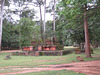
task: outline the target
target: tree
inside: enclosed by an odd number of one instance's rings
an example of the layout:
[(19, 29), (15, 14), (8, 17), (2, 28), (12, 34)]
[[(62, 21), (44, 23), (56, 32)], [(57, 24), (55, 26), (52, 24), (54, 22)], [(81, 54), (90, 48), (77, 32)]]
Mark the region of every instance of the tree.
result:
[(46, 29), (45, 33), (46, 39), (52, 40), (54, 32), (53, 31), (53, 21), (47, 21), (46, 24)]
[(53, 41), (55, 44), (55, 37), (56, 39), (55, 34), (55, 2), (56, 4), (55, 0), (54, 0), (54, 4), (53, 11), (53, 16), (54, 14), (53, 21), (54, 19), (53, 25), (54, 37), (53, 36), (54, 41)]
[(46, 9), (46, 0), (44, 0), (44, 29), (43, 27), (44, 31), (43, 36), (44, 37), (43, 42), (45, 45), (45, 39), (46, 41), (45, 36), (45, 21)]
[[(89, 17), (91, 17), (92, 14), (95, 13), (94, 10), (95, 9), (99, 8), (97, 3), (100, 1), (96, 0), (98, 1), (90, 0), (85, 1), (83, 0), (76, 0), (78, 1), (74, 0), (63, 0), (59, 2), (61, 3), (57, 6), (60, 7), (58, 6), (62, 7), (58, 10), (62, 10), (59, 12), (59, 14), (64, 16), (65, 18), (63, 19), (67, 19), (67, 26), (69, 24), (70, 25), (74, 25), (75, 26), (74, 22), (75, 23), (74, 19), (75, 21), (76, 17), (79, 17), (80, 18), (80, 16), (83, 16), (84, 18), (83, 22), (84, 21), (85, 37), (85, 44), (86, 42), (85, 47), (86, 57), (91, 57), (90, 50), (89, 36), (88, 31), (88, 22), (87, 24)], [(92, 9), (93, 13), (90, 12)], [(80, 21), (81, 23), (82, 19), (80, 19)]]
[(60, 43), (61, 44), (64, 46), (64, 41), (66, 41), (66, 30), (67, 32), (66, 28), (66, 24), (65, 26), (64, 21), (63, 23), (61, 19), (57, 19), (55, 22), (56, 26), (56, 30), (55, 34), (56, 32), (56, 37)]
[(21, 47), (24, 46), (30, 46), (31, 41), (36, 38), (39, 38), (39, 34), (38, 36), (39, 32), (39, 27), (37, 26), (35, 26), (35, 22), (28, 18), (23, 18), (19, 21), (18, 28), (19, 30), (21, 27), (21, 38), (18, 38), (22, 41), (20, 41), (20, 45)]
[(3, 14), (3, 9), (5, 0), (1, 0), (0, 3), (0, 50), (1, 52), (1, 47), (2, 35), (2, 26)]
[(23, 10), (21, 15), (19, 15), (23, 18), (24, 17), (32, 19), (34, 19), (35, 13), (35, 11), (31, 9), (25, 8), (27, 9)]
[(17, 30), (16, 25), (10, 22), (6, 19), (4, 19), (3, 22), (3, 27), (2, 40), (2, 49), (18, 49), (19, 47), (18, 37), (19, 35), (18, 28)]
[[(18, 16), (19, 16), (20, 20), (22, 17), (27, 17), (28, 19), (29, 14), (28, 14), (30, 11), (33, 16), (34, 14), (34, 8), (33, 11), (33, 15), (29, 8), (29, 6), (28, 6), (31, 1), (32, 0), (13, 0), (13, 3), (12, 4), (16, 6), (14, 7), (18, 7), (14, 9), (13, 12), (15, 14)], [(28, 16), (26, 16), (27, 13)], [(26, 14), (25, 15), (25, 13), (26, 13)], [(31, 15), (31, 17), (32, 17), (32, 16)], [(29, 16), (29, 18), (30, 18), (30, 17)]]
[(52, 0), (51, 2), (50, 0), (50, 3), (46, 10), (46, 12), (52, 13), (52, 12), (54, 13), (50, 15), (53, 15), (53, 32), (54, 30), (53, 39), (54, 44), (55, 42), (56, 37), (55, 34), (55, 21), (56, 15), (55, 17), (56, 13), (56, 9), (55, 11), (56, 7), (55, 9), (56, 5), (57, 0), (56, 2), (56, 0)]
[[(25, 17), (33, 19), (34, 18), (33, 15), (34, 17), (34, 12), (32, 12), (29, 14), (30, 11), (28, 5), (28, 4), (33, 1), (29, 0), (16, 0), (18, 1), (14, 0), (13, 1), (15, 6), (19, 8), (17, 8), (12, 12), (19, 16), (19, 20), (20, 19), (23, 17)], [(21, 37), (21, 27), (19, 30), (19, 37), (20, 39)], [(19, 45), (20, 50), (21, 48), (21, 46)], [(21, 40), (19, 39), (19, 43)], [(24, 10), (25, 9), (27, 10)], [(34, 10), (33, 9), (33, 11), (34, 11)], [(31, 15), (30, 16), (30, 14), (31, 14)]]
[(34, 1), (33, 2), (34, 5), (39, 7), (40, 15), (40, 25), (41, 37), (41, 38), (44, 43), (44, 39), (43, 36), (44, 38), (43, 33), (43, 29), (44, 31), (43, 26), (42, 13), (42, 9), (41, 9), (44, 4), (43, 0), (36, 0)]

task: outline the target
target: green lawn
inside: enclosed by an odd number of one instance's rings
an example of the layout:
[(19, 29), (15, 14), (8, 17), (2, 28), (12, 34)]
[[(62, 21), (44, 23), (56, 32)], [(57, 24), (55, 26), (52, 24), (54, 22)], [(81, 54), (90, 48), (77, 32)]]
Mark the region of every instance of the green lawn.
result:
[(87, 74), (77, 73), (76, 73), (72, 71), (65, 70), (61, 70), (59, 71), (47, 71), (39, 72), (35, 72), (23, 74), (14, 74), (17, 75), (85, 75)]
[[(11, 56), (12, 59), (6, 60), (4, 60), (5, 55), (9, 54), (11, 53), (2, 53), (1, 51), (0, 56), (0, 69), (5, 68), (8, 66), (18, 66), (23, 67), (23, 66), (26, 67), (42, 67), (40, 66), (36, 66), (39, 65), (47, 65), (62, 64), (69, 63), (73, 61), (79, 62), (76, 60), (77, 55), (78, 56), (84, 57), (83, 58), (86, 62), (87, 61), (95, 60), (100, 59), (99, 57), (87, 58), (85, 58), (86, 55), (84, 54), (74, 54), (74, 52), (63, 56)], [(92, 56), (95, 55), (100, 55), (100, 48), (96, 48), (98, 49), (94, 49), (94, 54), (92, 54)], [(67, 47), (69, 48), (65, 47), (65, 50), (71, 50), (75, 48), (72, 47)], [(52, 74), (52, 72), (53, 72), (57, 73), (57, 70), (56, 72), (54, 71), (51, 72), (50, 70), (50, 72), (51, 74), (48, 75), (53, 75)], [(6, 68), (6, 72), (8, 72), (8, 69), (10, 73), (9, 67), (8, 68), (7, 70)], [(33, 74), (36, 75), (40, 75), (38, 74)], [(0, 71), (0, 73), (2, 72), (4, 71)], [(47, 72), (42, 72), (45, 73)], [(66, 74), (61, 74), (64, 75)], [(47, 75), (49, 74), (45, 74)]]
[[(61, 56), (11, 56), (12, 59), (8, 60), (4, 60), (5, 55), (9, 54), (11, 53), (1, 53), (0, 56), (0, 67), (3, 66), (31, 66), (29, 67), (33, 66), (32, 67), (39, 65), (47, 65), (56, 64), (60, 64), (69, 63), (73, 61), (77, 61), (76, 58), (78, 56), (80, 56), (84, 58), (86, 62), (87, 61), (98, 59), (97, 57), (93, 58), (85, 58), (85, 54), (76, 54), (72, 53), (67, 55)], [(99, 55), (100, 54), (100, 50), (94, 50), (94, 54), (91, 55)], [(49, 61), (46, 61), (47, 60)]]

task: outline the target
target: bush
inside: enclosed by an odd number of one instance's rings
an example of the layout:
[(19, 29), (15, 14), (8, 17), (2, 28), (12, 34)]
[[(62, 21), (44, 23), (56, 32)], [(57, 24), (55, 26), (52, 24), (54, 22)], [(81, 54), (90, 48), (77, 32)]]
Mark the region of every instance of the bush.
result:
[(64, 50), (64, 46), (59, 43), (56, 43), (56, 49), (59, 50)]
[(44, 52), (39, 52), (39, 56), (44, 56)]
[(59, 51), (45, 51), (43, 52), (39, 52), (39, 56), (57, 56), (61, 55), (61, 52)]

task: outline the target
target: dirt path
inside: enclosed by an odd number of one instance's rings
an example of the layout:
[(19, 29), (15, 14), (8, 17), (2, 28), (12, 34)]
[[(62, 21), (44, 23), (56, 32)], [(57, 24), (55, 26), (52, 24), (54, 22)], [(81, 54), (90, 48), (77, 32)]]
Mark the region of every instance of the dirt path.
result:
[[(100, 75), (100, 60), (97, 60), (95, 61), (82, 62), (78, 62), (66, 64), (54, 65), (40, 65), (43, 66), (48, 66), (45, 68), (20, 68), (21, 69), (23, 69), (21, 71), (8, 73), (0, 73), (0, 75), (13, 74), (17, 74), (26, 73), (33, 72), (46, 71), (59, 70), (64, 70), (62, 69), (70, 70), (74, 71), (78, 73), (83, 73), (89, 75)], [(16, 70), (19, 69), (19, 68), (17, 68), (16, 69)], [(14, 68), (13, 67), (13, 69), (14, 69)]]
[(19, 51), (23, 51), (21, 50), (4, 50), (0, 52), (8, 52)]

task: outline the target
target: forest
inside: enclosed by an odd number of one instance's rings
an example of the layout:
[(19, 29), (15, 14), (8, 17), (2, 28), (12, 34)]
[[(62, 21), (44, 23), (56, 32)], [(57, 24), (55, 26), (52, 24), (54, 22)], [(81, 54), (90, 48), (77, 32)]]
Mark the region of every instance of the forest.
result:
[[(47, 7), (46, 4), (46, 0), (42, 1), (44, 0), (2, 0), (0, 1), (1, 5), (1, 9), (0, 16), (1, 14), (0, 29), (0, 40), (1, 48), (4, 49), (18, 49), (22, 47), (23, 46), (30, 46), (30, 42), (34, 40), (37, 41), (41, 41), (43, 42), (48, 39), (51, 40), (54, 38), (52, 37), (56, 37), (57, 41), (59, 41), (61, 45), (66, 46), (76, 45), (80, 45), (81, 43), (85, 43), (85, 39), (84, 24), (86, 23), (88, 26), (89, 39), (88, 39), (92, 47), (93, 46), (94, 48), (100, 46), (100, 34), (99, 36), (100, 30), (100, 1), (98, 0), (59, 0), (50, 1), (49, 5)], [(52, 15), (53, 16), (53, 20), (51, 20), (45, 21), (45, 17), (43, 20), (43, 15), (44, 13), (44, 16), (44, 18), (46, 13), (48, 13)], [(40, 9), (39, 12), (40, 16), (39, 17), (40, 20), (33, 20), (36, 18), (36, 14), (35, 7), (37, 7)], [(17, 15), (19, 18), (19, 20), (15, 20), (16, 16), (14, 19), (13, 15)], [(11, 5), (15, 5), (15, 9), (11, 9)], [(44, 12), (42, 15), (42, 13), (40, 12), (44, 11)], [(44, 10), (41, 9), (44, 8)], [(31, 4), (31, 8), (30, 6)], [(51, 14), (52, 13), (54, 14)]]

